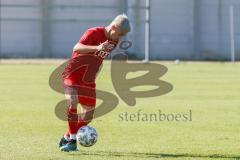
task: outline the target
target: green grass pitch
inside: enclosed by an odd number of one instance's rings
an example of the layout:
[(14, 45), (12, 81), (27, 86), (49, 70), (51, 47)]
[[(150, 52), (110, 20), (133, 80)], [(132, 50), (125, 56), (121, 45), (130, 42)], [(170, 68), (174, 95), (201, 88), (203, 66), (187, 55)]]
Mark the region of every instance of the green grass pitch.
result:
[[(161, 78), (173, 84), (174, 88), (170, 93), (159, 97), (137, 99), (137, 106), (133, 107), (129, 107), (121, 99), (118, 106), (115, 110), (104, 116), (94, 120), (90, 125), (97, 129), (99, 136), (99, 140), (93, 147), (87, 148), (80, 147), (80, 152), (72, 153), (63, 153), (58, 150), (58, 143), (59, 139), (66, 130), (66, 123), (58, 119), (54, 113), (54, 106), (65, 97), (49, 88), (48, 81), (49, 75), (58, 66), (53, 64), (0, 64), (0, 71), (0, 160), (24, 160), (28, 159), (39, 160), (92, 160), (101, 159), (120, 160), (124, 159), (128, 160), (143, 159), (190, 159), (194, 160), (199, 159), (240, 159), (240, 63), (233, 64), (229, 63), (182, 63), (178, 65), (168, 62), (158, 62), (168, 67), (168, 72)], [(154, 113), (160, 110), (165, 113), (182, 113), (192, 110), (192, 121), (184, 122), (132, 122), (120, 121), (119, 114), (126, 112), (131, 113), (136, 113), (140, 110), (145, 113)], [(102, 72), (99, 76), (97, 82), (97, 88), (117, 95), (112, 85), (110, 74), (110, 63), (108, 60), (104, 65)]]

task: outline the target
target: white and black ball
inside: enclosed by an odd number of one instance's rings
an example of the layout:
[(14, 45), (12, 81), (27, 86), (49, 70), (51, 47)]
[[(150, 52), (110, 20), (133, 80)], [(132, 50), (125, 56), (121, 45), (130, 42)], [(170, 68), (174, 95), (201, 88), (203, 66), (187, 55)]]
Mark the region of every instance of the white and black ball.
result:
[(77, 133), (77, 140), (79, 144), (85, 147), (89, 147), (94, 145), (97, 141), (98, 135), (95, 128), (94, 128), (90, 126), (84, 126), (80, 128)]

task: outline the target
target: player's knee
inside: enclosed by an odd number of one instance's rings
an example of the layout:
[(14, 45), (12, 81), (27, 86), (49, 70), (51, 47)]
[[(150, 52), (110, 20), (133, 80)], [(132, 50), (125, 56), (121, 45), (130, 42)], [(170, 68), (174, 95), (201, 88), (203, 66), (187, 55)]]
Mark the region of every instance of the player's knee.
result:
[(73, 95), (66, 94), (66, 96), (65, 94), (66, 100), (67, 100), (69, 105), (76, 106), (78, 104), (78, 100), (77, 96)]

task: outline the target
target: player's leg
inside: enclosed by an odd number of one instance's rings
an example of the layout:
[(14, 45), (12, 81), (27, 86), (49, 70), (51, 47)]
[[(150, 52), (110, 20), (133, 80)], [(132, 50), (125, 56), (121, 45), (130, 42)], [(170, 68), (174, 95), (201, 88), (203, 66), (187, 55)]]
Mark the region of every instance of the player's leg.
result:
[[(82, 127), (83, 126), (87, 125), (92, 121), (96, 104), (96, 92), (95, 85), (86, 88), (78, 92), (80, 96), (78, 98), (80, 105), (81, 103), (81, 108), (80, 113), (81, 113), (78, 120), (78, 129)], [(88, 93), (86, 96), (83, 91), (85, 91)], [(81, 96), (81, 95), (85, 95), (85, 96)]]
[(70, 151), (74, 151), (77, 149), (76, 140), (76, 135), (78, 128), (77, 124), (78, 124), (77, 106), (78, 102), (78, 96), (77, 89), (73, 87), (67, 86), (65, 86), (65, 95), (67, 102), (68, 108), (67, 112), (68, 120), (68, 129), (69, 137), (65, 133), (65, 135), (61, 140), (59, 144), (60, 150), (69, 152)]
[[(81, 105), (80, 116), (79, 115), (78, 120), (77, 129), (82, 128), (80, 127), (85, 126), (87, 125), (92, 121), (94, 113), (95, 107), (96, 106), (91, 106)], [(59, 146), (63, 147), (62, 146), (67, 144), (70, 140), (70, 134), (68, 129), (66, 133), (64, 136), (61, 140)]]
[(93, 119), (94, 112), (95, 108), (95, 106), (93, 106), (81, 105), (80, 116), (79, 115), (78, 125), (78, 129), (82, 127), (83, 126), (88, 125)]
[[(79, 128), (90, 123), (93, 118), (94, 111), (96, 104), (96, 95), (95, 86), (88, 87), (78, 86), (77, 89), (77, 93), (75, 93), (76, 91), (75, 89), (72, 95), (72, 91), (71, 94), (67, 94), (70, 104), (69, 111), (70, 114), (69, 114), (68, 114), (70, 119), (68, 121), (68, 133), (66, 134), (70, 134), (70, 141), (65, 145), (61, 147), (61, 150), (64, 151), (71, 151), (75, 148), (76, 140), (76, 134)], [(80, 110), (81, 115), (80, 117), (76, 116), (77, 111), (77, 107), (78, 101), (81, 105), (81, 112)], [(72, 116), (71, 114), (72, 112), (73, 114)], [(73, 119), (73, 121), (70, 120)], [(77, 97), (75, 96), (78, 95)], [(77, 123), (76, 121), (77, 119)]]

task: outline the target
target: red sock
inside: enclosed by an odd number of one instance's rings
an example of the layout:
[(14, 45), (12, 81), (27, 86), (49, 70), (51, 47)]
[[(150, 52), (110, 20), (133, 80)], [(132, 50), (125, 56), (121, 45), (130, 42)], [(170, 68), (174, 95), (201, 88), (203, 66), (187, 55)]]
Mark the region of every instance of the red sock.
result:
[[(81, 119), (79, 119), (77, 125), (77, 130), (83, 126), (87, 125), (88, 123), (85, 122)], [(70, 137), (70, 135), (69, 126), (65, 134), (67, 137)]]
[(78, 120), (77, 109), (69, 107), (68, 112), (68, 130), (69, 134), (76, 134), (78, 130), (78, 125), (77, 127), (78, 123)]
[(68, 128), (65, 134), (66, 136), (70, 137), (70, 134)]
[(78, 129), (82, 127), (83, 126), (87, 126), (85, 125), (89, 124), (80, 118), (79, 119), (77, 125), (77, 127)]

